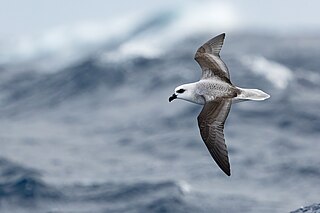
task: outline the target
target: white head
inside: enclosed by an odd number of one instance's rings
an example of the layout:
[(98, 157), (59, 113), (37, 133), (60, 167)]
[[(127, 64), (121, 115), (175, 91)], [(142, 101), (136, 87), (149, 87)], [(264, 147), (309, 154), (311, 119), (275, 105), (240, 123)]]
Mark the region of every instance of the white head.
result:
[(180, 99), (188, 101), (199, 104), (202, 104), (200, 103), (199, 102), (199, 98), (202, 99), (198, 94), (197, 96), (195, 89), (196, 91), (196, 85), (195, 83), (192, 83), (188, 84), (184, 84), (175, 88), (175, 90), (174, 94), (170, 97), (169, 98), (169, 102), (173, 101), (175, 99)]

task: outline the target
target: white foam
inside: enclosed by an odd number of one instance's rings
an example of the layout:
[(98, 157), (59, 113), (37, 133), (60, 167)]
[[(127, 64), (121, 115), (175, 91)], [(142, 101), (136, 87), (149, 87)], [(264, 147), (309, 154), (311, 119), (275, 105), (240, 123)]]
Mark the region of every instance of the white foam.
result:
[[(108, 21), (82, 22), (64, 26), (57, 26), (42, 33), (35, 35), (22, 35), (17, 38), (13, 38), (9, 41), (0, 41), (1, 52), (0, 53), (0, 65), (19, 65), (25, 69), (27, 65), (42, 71), (46, 71), (55, 70), (81, 59), (85, 56), (102, 51), (105, 46), (109, 44), (114, 45), (118, 40), (120, 45), (115, 45), (112, 50), (108, 50), (102, 54), (101, 58), (104, 60), (126, 60), (131, 57), (144, 56), (142, 57), (154, 58), (164, 54), (176, 42), (196, 33), (201, 33), (205, 31), (215, 33), (226, 31), (237, 25), (238, 18), (231, 4), (223, 2), (202, 1), (200, 5), (198, 2), (184, 2), (176, 3), (169, 8), (157, 14), (149, 11), (143, 11), (139, 14), (132, 12), (124, 11), (125, 15), (121, 17), (113, 17)], [(144, 29), (139, 28), (152, 19), (157, 19), (158, 15), (160, 18), (160, 24), (152, 23)]]
[(138, 17), (136, 16), (132, 17), (128, 16), (116, 19), (116, 20), (101, 22), (83, 22), (70, 26), (59, 26), (37, 35), (25, 35), (17, 38), (13, 38), (8, 41), (1, 41), (0, 65), (15, 66), (25, 66), (27, 65), (37, 70), (48, 71), (55, 70), (74, 62), (102, 48), (106, 43), (115, 41), (129, 34), (133, 30), (136, 25)]
[(181, 180), (178, 182), (178, 184), (181, 190), (184, 194), (190, 193), (191, 191), (191, 185), (185, 181)]
[(276, 87), (280, 89), (285, 89), (293, 78), (293, 76), (292, 72), (289, 68), (284, 65), (274, 61), (270, 60), (267, 59), (261, 56), (245, 56), (240, 58), (240, 62), (244, 65), (249, 68), (249, 70), (255, 73), (263, 76), (268, 80)]
[(239, 22), (239, 18), (237, 17), (232, 5), (224, 2), (217, 2), (205, 1), (200, 4), (198, 2), (180, 5), (177, 5), (177, 8), (171, 13), (173, 17), (168, 23), (160, 28), (152, 29), (139, 36), (129, 40), (121, 45), (120, 47), (112, 52), (106, 52), (102, 57), (103, 60), (110, 61), (126, 60), (127, 58), (141, 56), (150, 58), (154, 58), (165, 53), (168, 49), (172, 48), (172, 45), (191, 35), (206, 32), (220, 32), (227, 31), (236, 27)]

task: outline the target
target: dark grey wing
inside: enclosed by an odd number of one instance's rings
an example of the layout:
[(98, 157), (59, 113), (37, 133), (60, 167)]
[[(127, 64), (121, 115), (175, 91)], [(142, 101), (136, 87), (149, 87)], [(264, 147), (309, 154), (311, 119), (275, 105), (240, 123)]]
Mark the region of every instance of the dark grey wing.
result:
[(231, 83), (230, 81), (230, 77), (228, 69), (224, 62), (221, 59), (219, 54), (223, 44), (225, 36), (225, 32), (208, 41), (200, 47), (197, 51), (195, 55), (195, 59), (198, 63), (200, 66), (202, 70), (202, 79), (209, 78), (211, 78), (215, 76), (218, 77), (223, 80)]
[(223, 132), (224, 128), (224, 124), (230, 110), (232, 102), (232, 100), (226, 99), (223, 100), (207, 102), (204, 106), (201, 112), (198, 117), (198, 123), (200, 130), (201, 136), (211, 155), (220, 168), (229, 176), (231, 175), (227, 147), (225, 143), (224, 134)]

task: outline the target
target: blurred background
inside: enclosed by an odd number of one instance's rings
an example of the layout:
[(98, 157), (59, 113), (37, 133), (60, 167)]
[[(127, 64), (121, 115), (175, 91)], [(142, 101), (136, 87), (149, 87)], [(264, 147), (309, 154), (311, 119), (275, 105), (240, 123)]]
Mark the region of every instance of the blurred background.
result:
[[(315, 0), (223, 1), (190, 0), (186, 1), (106, 0), (7, 1), (1, 0), (0, 13), (0, 111), (0, 212), (49, 212), (53, 213), (128, 212), (289, 212), (304, 206), (319, 202), (320, 166), (319, 150), (320, 122), (320, 59), (320, 2)], [(196, 49), (209, 39), (222, 32), (226, 32), (226, 39), (221, 55), (229, 68), (232, 82), (242, 87), (259, 88), (271, 94), (271, 98), (263, 102), (247, 102), (233, 105), (225, 129), (226, 142), (228, 146), (232, 172), (232, 177), (225, 176), (215, 164), (200, 137), (196, 118), (202, 107), (178, 100), (168, 104), (168, 99), (177, 85), (197, 81), (201, 74), (199, 66), (193, 59)]]

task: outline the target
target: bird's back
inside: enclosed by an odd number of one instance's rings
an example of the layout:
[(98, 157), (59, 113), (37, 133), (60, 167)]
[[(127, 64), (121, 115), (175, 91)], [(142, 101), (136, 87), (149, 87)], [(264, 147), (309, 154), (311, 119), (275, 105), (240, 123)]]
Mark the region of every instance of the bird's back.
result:
[(204, 96), (207, 101), (215, 100), (221, 98), (232, 98), (236, 97), (239, 92), (237, 88), (231, 84), (216, 78), (212, 78), (210, 79), (203, 79), (198, 82), (197, 85), (198, 91), (197, 89), (198, 94)]

